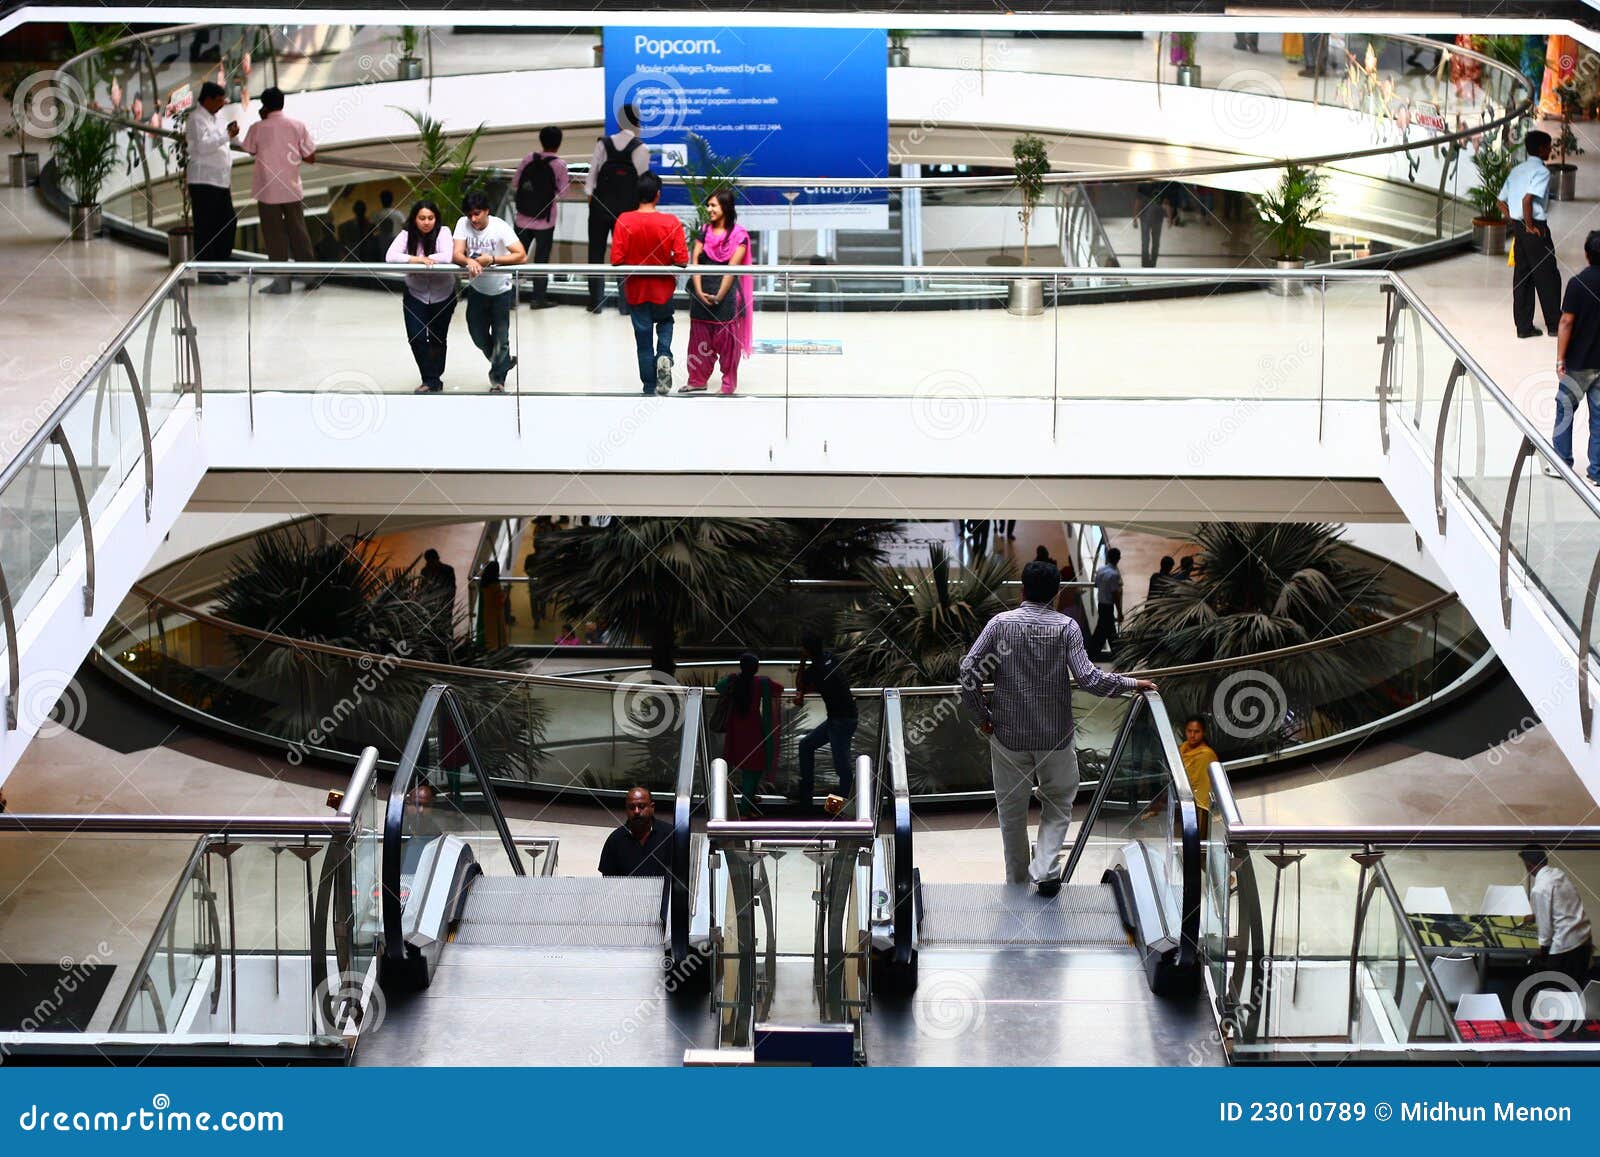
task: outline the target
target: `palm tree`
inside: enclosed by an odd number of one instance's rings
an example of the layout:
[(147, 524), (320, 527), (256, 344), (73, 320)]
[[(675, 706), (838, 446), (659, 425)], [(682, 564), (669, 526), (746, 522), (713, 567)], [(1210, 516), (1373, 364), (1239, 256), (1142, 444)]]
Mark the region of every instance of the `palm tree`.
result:
[(215, 593), (216, 613), (231, 622), (295, 639), (361, 651), (381, 659), (359, 662), (235, 635), (229, 637), (236, 660), (220, 681), (196, 671), (215, 707), (253, 716), (264, 730), (302, 744), (354, 750), (371, 742), (389, 759), (402, 749), (421, 696), (439, 676), (390, 663), (388, 656), (484, 669), (488, 677), (457, 681), (481, 753), (497, 777), (530, 778), (537, 770), (548, 710), (524, 688), (491, 677), (498, 657), (473, 643), (462, 622), (414, 575), (389, 565), (369, 538), (357, 536), (330, 542), (314, 542), (299, 525), (270, 531), (257, 539), (248, 554), (233, 563)]
[[(1338, 635), (1382, 620), (1394, 612), (1394, 601), (1381, 574), (1352, 561), (1336, 526), (1312, 523), (1269, 524), (1222, 522), (1202, 524), (1193, 537), (1198, 550), (1193, 581), (1168, 583), (1131, 614), (1119, 638), (1119, 667), (1146, 669), (1244, 657)], [(1166, 679), (1161, 688), (1172, 715), (1212, 713), (1211, 743), (1226, 757), (1279, 748), (1296, 737), (1310, 738), (1342, 729), (1393, 707), (1381, 679), (1398, 669), (1393, 645), (1385, 637), (1376, 636), (1337, 647), (1204, 675)]]
[(861, 572), (869, 587), (855, 606), (841, 617), (839, 643), (853, 678), (860, 683), (883, 686), (956, 683), (960, 661), (989, 618), (1007, 608), (1001, 585), (1013, 577), (1011, 562), (1002, 556), (986, 555), (960, 574), (955, 573), (943, 544), (935, 543), (929, 547), (929, 566), (911, 569), (877, 568)]
[(897, 520), (879, 519), (785, 519), (797, 542), (793, 577), (813, 579), (856, 579), (863, 571), (880, 567), (887, 561), (888, 553), (884, 543), (902, 533), (906, 523)]
[(542, 536), (529, 573), (541, 592), (570, 620), (603, 623), (608, 643), (625, 644), (638, 637), (650, 648), (652, 668), (671, 674), (676, 669), (675, 652), (686, 634), (708, 642), (742, 643), (739, 619), (783, 579), (793, 557), (795, 544), (791, 530), (779, 520), (725, 519), (612, 518), (606, 526), (573, 526)]

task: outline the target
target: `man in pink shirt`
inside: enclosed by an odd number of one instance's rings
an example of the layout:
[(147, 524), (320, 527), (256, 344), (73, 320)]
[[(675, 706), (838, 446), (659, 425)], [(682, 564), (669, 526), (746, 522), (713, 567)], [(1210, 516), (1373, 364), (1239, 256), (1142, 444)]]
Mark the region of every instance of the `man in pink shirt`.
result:
[[(315, 161), (315, 144), (305, 123), (283, 114), (284, 94), (275, 86), (262, 91), (260, 120), (250, 127), (241, 144), (242, 149), (256, 158), (252, 176), (252, 193), (257, 202), (262, 236), (271, 262), (287, 262), (291, 248), (296, 261), (313, 261), (313, 250), (305, 222), (300, 164)], [(285, 277), (276, 279), (262, 289), (263, 293), (289, 294), (291, 281)]]
[[(525, 156), (518, 167), (512, 181), (516, 211), (514, 221), (517, 236), (534, 264), (548, 264), (552, 251), (560, 198), (567, 192), (570, 182), (567, 165), (558, 154), (563, 138), (563, 131), (557, 126), (548, 126), (539, 131), (540, 149)], [(554, 305), (547, 297), (548, 276), (533, 277), (533, 308), (540, 309)]]

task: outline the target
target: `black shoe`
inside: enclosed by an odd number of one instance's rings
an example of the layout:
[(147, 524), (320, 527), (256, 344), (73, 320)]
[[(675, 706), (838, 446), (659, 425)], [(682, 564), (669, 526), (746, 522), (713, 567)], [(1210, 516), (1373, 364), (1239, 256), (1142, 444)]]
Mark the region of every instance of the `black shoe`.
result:
[(540, 310), (552, 308), (556, 306), (556, 302), (546, 299), (538, 299), (530, 302), (530, 308), (536, 310)]
[(1529, 329), (1517, 331), (1517, 337), (1521, 339), (1534, 338), (1534, 337), (1543, 336), (1543, 331), (1537, 328), (1529, 328)]
[(213, 273), (203, 273), (198, 276), (198, 280), (201, 284), (214, 285), (224, 285), (229, 284), (231, 279), (224, 275)]
[(1052, 898), (1058, 895), (1061, 889), (1061, 880), (1057, 877), (1051, 877), (1038, 882), (1036, 886), (1039, 896), (1046, 898)]
[(274, 281), (261, 288), (258, 292), (265, 294), (278, 295), (287, 295), (291, 293), (291, 286), (286, 282), (278, 282)]
[(595, 303), (591, 302), (586, 306), (587, 312), (598, 315), (604, 312), (603, 306), (599, 303)]

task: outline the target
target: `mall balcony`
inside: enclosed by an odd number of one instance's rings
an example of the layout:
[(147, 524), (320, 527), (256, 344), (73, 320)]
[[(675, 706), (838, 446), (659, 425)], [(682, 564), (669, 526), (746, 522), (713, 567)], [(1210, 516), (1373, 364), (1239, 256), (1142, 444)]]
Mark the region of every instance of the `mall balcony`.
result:
[[(626, 269), (584, 263), (581, 204), (564, 207), (550, 265), (513, 268), (513, 369), (500, 394), (458, 325), (441, 396), (420, 396), (397, 300), (405, 268), (360, 259), (273, 264), (259, 254), (246, 158), (233, 167), (241, 259), (226, 264), (167, 257), (184, 206), (171, 130), (112, 112), (210, 74), (194, 43), (255, 57), (318, 135), (306, 204), (334, 239), (354, 200), (406, 189), (418, 171), (393, 145), (416, 136), (401, 107), (430, 107), (454, 141), (486, 119), (478, 166), (497, 197), (538, 132), (521, 109), (564, 127), (578, 173), (608, 101), (592, 45), (544, 13), (540, 31), (432, 28), (423, 76), (371, 76), (394, 31), (369, 25), (197, 26), (140, 33), (89, 49), (57, 74), (98, 101), (129, 164), (103, 191), (104, 239), (64, 242), (70, 205), (54, 165), (2, 197), (26, 252), (6, 290), (0, 540), (5, 716), (0, 736), (0, 953), (18, 965), (17, 1000), (0, 1007), (0, 1047), (10, 1061), (430, 1064), (930, 1064), (1593, 1063), (1600, 1048), (1600, 981), (1536, 993), (1520, 982), (1537, 952), (1518, 849), (1542, 844), (1588, 898), (1600, 887), (1594, 614), (1600, 586), (1600, 497), (1549, 443), (1552, 346), (1513, 338), (1504, 263), (1474, 252), (1469, 148), (1515, 130), (1538, 98), (1516, 68), (1459, 47), (1473, 79), (1454, 84), (1440, 42), (1337, 19), (1338, 75), (1308, 75), (1271, 49), (1288, 25), (1263, 16), (1260, 52), (1235, 51), (1227, 22), (1199, 31), (1203, 83), (1182, 85), (1145, 38), (955, 36), (932, 21), (886, 78), (894, 175), (741, 181), (757, 192), (830, 185), (863, 209), (861, 228), (795, 227), (782, 210), (754, 217), (754, 345), (733, 395), (644, 394), (617, 297)], [(1012, 541), (949, 528), (975, 513), (1009, 520), (1087, 579), (1117, 546), (1131, 570), (1187, 543), (1200, 524), (1333, 523), (1345, 556), (1385, 576), (1395, 604), (1368, 623), (1264, 651), (1140, 669), (1160, 690), (1074, 700), (1082, 783), (1056, 898), (1002, 882), (986, 741), (942, 680), (855, 687), (854, 791), (824, 766), (809, 800), (763, 786), (747, 801), (717, 737), (716, 683), (737, 671), (738, 631), (693, 641), (667, 678), (643, 638), (558, 639), (524, 567), (541, 519), (892, 519), (894, 565), (944, 557), (958, 581)], [(494, 587), (521, 620), (471, 662), (310, 637), (234, 614), (224, 593), (277, 534), (366, 547), (396, 571), (433, 544), (468, 580), (450, 611), (498, 632)], [(1246, 218), (1290, 163), (1321, 175), (1328, 201), (1308, 263), (1262, 263)], [(664, 877), (600, 877), (593, 867), (632, 787), (649, 787), (668, 834)], [(1177, 743), (1190, 704), (1240, 690), (1267, 722), (1195, 780)], [(1043, 136), (1053, 170), (1024, 232), (996, 125)], [(1137, 190), (1154, 179), (1188, 188), (1159, 263), (1142, 268)], [(780, 605), (833, 616), (864, 603), (871, 580), (784, 579)], [(786, 714), (776, 758), (787, 774), (823, 709), (814, 699)], [(1557, 253), (1572, 268), (1587, 226), (1582, 201), (1550, 206)], [(1578, 188), (1596, 180), (1592, 125), (1576, 123)], [(1294, 673), (1323, 668), (1359, 673), (1306, 698)], [(794, 655), (780, 646), (762, 669), (792, 688)], [(603, 279), (606, 309), (583, 310), (591, 277)], [(1068, 596), (1093, 617), (1099, 595), (1079, 582)], [(1396, 98), (1438, 114), (1398, 124)], [(528, 310), (536, 275), (557, 305)]]

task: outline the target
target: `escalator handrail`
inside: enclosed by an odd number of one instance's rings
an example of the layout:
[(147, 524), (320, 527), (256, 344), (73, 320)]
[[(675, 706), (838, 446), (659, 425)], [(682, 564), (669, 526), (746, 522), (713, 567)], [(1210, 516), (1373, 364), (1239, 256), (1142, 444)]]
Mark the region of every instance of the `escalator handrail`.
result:
[(674, 800), (668, 915), (671, 965), (675, 967), (684, 963), (689, 957), (692, 890), (691, 824), (695, 770), (705, 753), (702, 729), (704, 688), (690, 686), (685, 700), (680, 739), (680, 752)]
[(1141, 693), (1160, 739), (1169, 777), (1168, 789), (1173, 793), (1180, 825), (1182, 884), (1180, 899), (1180, 924), (1179, 965), (1188, 968), (1198, 959), (1202, 877), (1203, 869), (1198, 807), (1182, 759), (1171, 723), (1159, 692), (1149, 691)]
[(477, 781), (515, 875), (526, 874), (492, 783), (484, 769), (456, 693), (448, 684), (433, 684), (423, 696), (395, 774), (386, 807), (382, 867), (382, 908), (385, 956), (398, 960), (406, 958), (402, 903), (400, 897), (406, 800), (415, 785), (423, 749), (427, 743), (429, 728), (441, 706), (448, 714), (467, 764)]
[(1146, 693), (1136, 692), (1131, 695), (1132, 702), (1119, 727), (1106, 760), (1105, 769), (1098, 782), (1079, 829), (1061, 876), (1063, 885), (1070, 883), (1077, 866), (1086, 850), (1088, 837), (1095, 826), (1113, 780), (1133, 724), (1146, 705)]
[(884, 692), (880, 765), (888, 769), (882, 775), (887, 793), (892, 800), (894, 893), (893, 908), (893, 962), (898, 965), (909, 965), (914, 952), (915, 872), (911, 802), (902, 710), (899, 689), (887, 688)]

